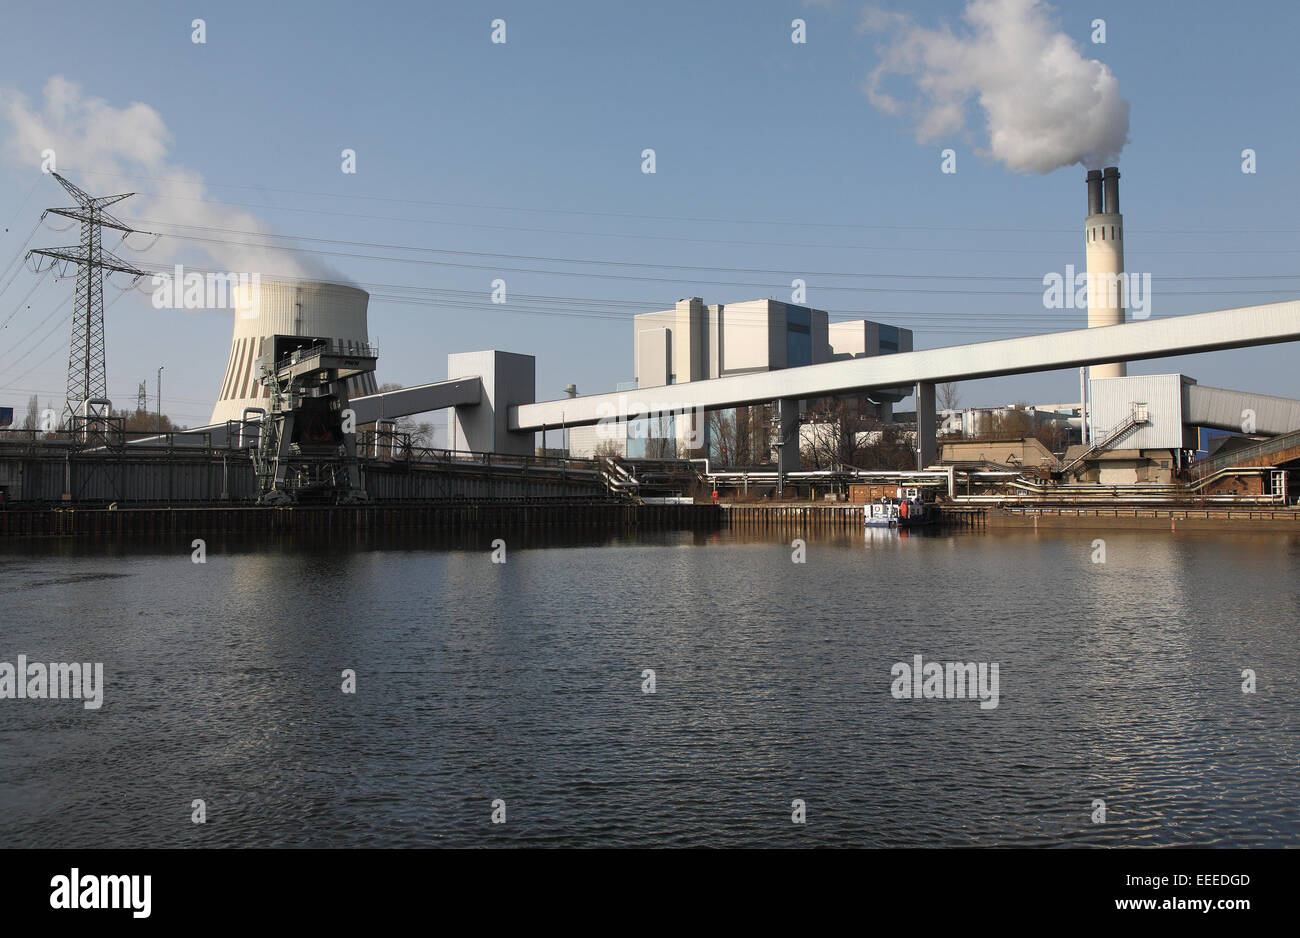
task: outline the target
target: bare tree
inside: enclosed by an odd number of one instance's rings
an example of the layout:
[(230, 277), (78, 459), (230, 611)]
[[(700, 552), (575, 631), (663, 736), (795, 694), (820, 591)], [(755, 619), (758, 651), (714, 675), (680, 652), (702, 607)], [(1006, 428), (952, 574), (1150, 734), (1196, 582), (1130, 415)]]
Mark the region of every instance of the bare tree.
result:
[(709, 451), (711, 460), (722, 466), (751, 466), (765, 461), (768, 454), (768, 409), (760, 404), (708, 412), (707, 423), (709, 434)]
[(160, 429), (163, 433), (172, 432), (184, 428), (180, 426), (168, 416), (140, 410), (131, 410), (123, 408), (110, 411), (110, 416), (122, 418), (123, 422), (123, 430), (128, 433), (153, 433)]
[(710, 460), (716, 465), (725, 467), (734, 465), (737, 451), (735, 437), (735, 411), (711, 411), (706, 415), (710, 441)]
[(1070, 436), (1068, 424), (1063, 420), (1050, 420), (1037, 426), (1032, 435), (1040, 441), (1054, 454), (1063, 454), (1069, 443)]
[(40, 428), (40, 409), (37, 396), (33, 395), (29, 399), (27, 406), (25, 420), (23, 428), (28, 431), (27, 438), (30, 440), (38, 439), (36, 431)]
[[(395, 432), (409, 435), (410, 445), (417, 448), (428, 448), (433, 446), (434, 440), (434, 427), (432, 422), (422, 422), (417, 420), (412, 416), (406, 416), (395, 419)], [(400, 390), (404, 387), (398, 383), (384, 383), (377, 388), (380, 393)], [(373, 432), (376, 425), (372, 423), (356, 429), (365, 429)]]
[(861, 413), (860, 401), (843, 398), (829, 398), (813, 403), (806, 414), (804, 422), (805, 432), (801, 433), (801, 456), (808, 461), (810, 470), (835, 469), (843, 465), (856, 465), (863, 446), (861, 442), (864, 432), (875, 427), (878, 422), (874, 417), (866, 417)]
[(855, 463), (856, 467), (872, 471), (895, 471), (915, 469), (916, 456), (913, 444), (898, 427), (891, 425), (883, 425), (875, 435), (875, 439), (861, 448)]
[(654, 436), (647, 438), (645, 451), (647, 459), (670, 459), (676, 457), (676, 449), (675, 440), (665, 436)]
[(957, 410), (960, 405), (960, 397), (958, 391), (958, 386), (956, 382), (947, 382), (939, 384), (936, 388), (936, 397), (939, 410)]

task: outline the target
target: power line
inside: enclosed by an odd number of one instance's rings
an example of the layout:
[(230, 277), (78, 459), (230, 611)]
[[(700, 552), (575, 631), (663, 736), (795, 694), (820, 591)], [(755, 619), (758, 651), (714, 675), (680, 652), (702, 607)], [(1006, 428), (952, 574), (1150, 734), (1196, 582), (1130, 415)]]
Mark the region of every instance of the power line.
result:
[[(51, 309), (50, 313), (20, 339), (16, 341), (0, 354), (0, 360), (15, 352), (34, 334), (64, 307), (72, 301), (73, 295), (69, 294), (58, 304)], [(62, 321), (58, 324), (62, 326)]]
[[(47, 356), (17, 377), (13, 379), (15, 383), (21, 381), (42, 365), (62, 349), (61, 345), (56, 345)], [(126, 293), (122, 292), (102, 306), (105, 311), (113, 306)], [(64, 321), (60, 321), (52, 331), (33, 348), (39, 347), (55, 332), (64, 325)], [(75, 316), (77, 310), (73, 310), (70, 316)], [(98, 396), (103, 396), (105, 391)]]
[[(789, 285), (746, 281), (726, 281), (679, 277), (657, 277), (518, 267), (499, 264), (471, 264), (430, 259), (361, 254), (356, 252), (319, 250), (289, 245), (273, 245), (191, 235), (170, 235), (188, 241), (218, 243), (327, 257), (344, 257), (385, 262), (415, 264), (499, 273), (506, 272), (549, 276), (656, 283), (688, 284), (715, 287), (744, 287), (783, 292), (789, 289)], [(808, 286), (819, 291), (948, 295), (1031, 296), (1043, 294), (1041, 290), (1022, 291), (848, 286), (817, 284)], [(1216, 291), (1204, 290), (1180, 291), (1161, 290), (1161, 296), (1192, 296), (1273, 295), (1285, 292), (1281, 290), (1247, 290)], [(536, 259), (525, 255), (505, 255), (398, 246), (402, 251), (451, 254), (455, 256), (518, 257), (525, 260)], [(567, 262), (637, 267), (664, 268), (673, 265), (643, 265), (633, 262), (584, 261), (575, 259)], [(303, 240), (366, 246), (370, 242), (341, 242), (329, 239), (299, 238)], [(727, 268), (680, 268), (684, 269), (727, 270)], [(561, 262), (565, 259), (540, 259)], [(380, 248), (394, 246), (379, 244)], [(847, 274), (843, 276), (872, 276)]]
[[(1046, 233), (1081, 234), (1082, 227), (1057, 228), (875, 224), (821, 222), (763, 219), (743, 219), (689, 216), (678, 216), (496, 205), (362, 195), (336, 192), (318, 192), (266, 186), (213, 183), (205, 180), (202, 185), (208, 188), (228, 188), (321, 198), (335, 198), (409, 205), (420, 205), (477, 210), (660, 221), (741, 225), (750, 226), (798, 227), (865, 230), (1042, 234)], [(1218, 228), (1196, 229), (1185, 228), (1171, 229), (1135, 228), (1143, 233), (1173, 235), (1195, 235), (1252, 234), (1271, 235), (1300, 233), (1300, 229), (1228, 229)], [(160, 193), (145, 193), (159, 198), (204, 202), (262, 209), (288, 208), (257, 203), (235, 203), (222, 200), (164, 195)], [(153, 181), (194, 185), (194, 179), (160, 177), (86, 171), (90, 174), (111, 176), (125, 179)], [(421, 219), (388, 219), (417, 222)]]
[(12, 274), (0, 290), (0, 296), (4, 293), (22, 269), (21, 262), (25, 255), (26, 248), (30, 243), (41, 223), (39, 219), (10, 262), (6, 266), (0, 277), (5, 277), (12, 269)]
[[(801, 277), (872, 278), (878, 279), (984, 281), (1037, 280), (1041, 282), (1041, 278), (1006, 275), (914, 274), (867, 272), (825, 271), (794, 268), (762, 268), (682, 265), (616, 260), (573, 258), (470, 251), (378, 242), (320, 238), (303, 235), (281, 235), (237, 229), (193, 225), (146, 219), (146, 223), (201, 231), (337, 245), (458, 256), (506, 259), (519, 261), (641, 268), (663, 270), (707, 271), (725, 273), (794, 275)], [(1300, 274), (1257, 275), (1240, 275), (1219, 278), (1208, 276), (1179, 278), (1191, 280), (1232, 279), (1283, 279), (1300, 280)], [(225, 243), (276, 250), (312, 251), (292, 245), (265, 244), (226, 238)], [(192, 236), (173, 234), (168, 236), (190, 240), (201, 240)]]
[(7, 328), (8, 325), (31, 297), (39, 286), (47, 279), (50, 271), (47, 269), (36, 278), (27, 294), (22, 299), (11, 314), (0, 325), (0, 329)]
[[(425, 305), (436, 307), (440, 298), (468, 300), (484, 312), (520, 312), (529, 304), (557, 306), (562, 311), (546, 310), (547, 315), (570, 315), (581, 319), (584, 312), (608, 313), (611, 306), (621, 306), (630, 314), (658, 311), (654, 300), (639, 300), (562, 296), (524, 293), (512, 293), (507, 304), (481, 302), (488, 291), (425, 287), (413, 285), (362, 281), (355, 285), (369, 290), (371, 299), (380, 302), (397, 302), (427, 297)], [(951, 323), (964, 329), (968, 322), (980, 323), (1003, 320), (1009, 325), (1034, 320), (1034, 311), (1005, 313), (993, 312), (969, 312), (880, 309), (830, 309), (830, 316), (902, 317), (909, 321), (928, 320)], [(731, 321), (761, 321), (765, 317), (760, 312), (748, 317), (741, 311), (735, 309), (736, 303), (723, 303), (729, 310)], [(263, 278), (289, 282), (314, 282), (287, 275), (264, 273)], [(214, 267), (190, 266), (190, 272), (211, 273), (218, 272)], [(1058, 318), (1062, 311), (1048, 310), (1037, 315)], [(630, 322), (630, 315), (597, 316)], [(1200, 291), (1180, 291), (1185, 295), (1199, 295)], [(1024, 295), (1041, 296), (1041, 291), (1030, 291)], [(1230, 296), (1244, 291), (1222, 291)], [(159, 271), (169, 270), (160, 266)]]

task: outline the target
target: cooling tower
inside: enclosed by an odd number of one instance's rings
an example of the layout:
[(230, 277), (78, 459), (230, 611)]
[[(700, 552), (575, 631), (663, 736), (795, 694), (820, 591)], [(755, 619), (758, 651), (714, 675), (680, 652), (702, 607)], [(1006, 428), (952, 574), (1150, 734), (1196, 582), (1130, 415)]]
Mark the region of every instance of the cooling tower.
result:
[[(367, 311), (369, 295), (361, 289), (329, 283), (268, 281), (236, 292), (234, 331), (228, 364), (211, 420), (213, 424), (239, 419), (245, 407), (266, 407), (269, 395), (258, 379), (257, 364), (264, 342), (272, 335), (302, 335), (334, 339), (359, 345), (368, 344)], [(354, 397), (377, 392), (374, 373), (349, 380), (349, 395)]]
[[(1116, 167), (1109, 167), (1103, 172), (1091, 169), (1086, 176), (1088, 191), (1088, 215), (1085, 223), (1086, 263), (1090, 288), (1088, 299), (1088, 328), (1114, 325), (1126, 322), (1122, 278), (1124, 271), (1123, 238), (1123, 218), (1119, 210), (1118, 182), (1120, 174)], [(1122, 377), (1126, 375), (1126, 363), (1118, 362), (1091, 366), (1090, 375), (1094, 378)]]

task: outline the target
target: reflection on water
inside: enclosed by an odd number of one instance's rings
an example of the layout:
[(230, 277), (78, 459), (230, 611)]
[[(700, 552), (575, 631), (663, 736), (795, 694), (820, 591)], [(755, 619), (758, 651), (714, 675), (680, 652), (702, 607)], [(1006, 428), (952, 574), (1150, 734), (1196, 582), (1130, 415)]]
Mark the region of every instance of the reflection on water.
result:
[[(190, 542), (23, 541), (0, 544), (1, 659), (104, 661), (107, 690), (99, 712), (68, 701), (0, 700), (0, 842), (9, 845), (611, 845), (1294, 844), (1298, 832), (1297, 685), (1300, 537), (1259, 533), (778, 531), (756, 529), (688, 532), (496, 531), (455, 535), (408, 532), (323, 538), (208, 538), (206, 565), (190, 563)], [(968, 700), (894, 700), (889, 667), (918, 653), (928, 661), (999, 662), (1000, 706), (989, 711)], [(189, 823), (192, 799), (207, 801), (209, 824)], [(790, 824), (791, 799), (807, 801), (808, 824)], [(489, 823), (492, 799), (507, 800), (507, 824)], [(1107, 824), (1090, 822), (1093, 798), (1106, 800)], [(341, 694), (342, 670), (356, 670), (357, 694)], [(494, 538), (507, 541), (507, 563), (489, 561)], [(1241, 693), (1242, 670), (1258, 674), (1258, 693)], [(792, 563), (792, 538), (806, 539), (806, 563)], [(642, 694), (643, 670), (655, 670), (656, 694)], [(1097, 537), (1105, 536), (1106, 563), (1093, 563)]]

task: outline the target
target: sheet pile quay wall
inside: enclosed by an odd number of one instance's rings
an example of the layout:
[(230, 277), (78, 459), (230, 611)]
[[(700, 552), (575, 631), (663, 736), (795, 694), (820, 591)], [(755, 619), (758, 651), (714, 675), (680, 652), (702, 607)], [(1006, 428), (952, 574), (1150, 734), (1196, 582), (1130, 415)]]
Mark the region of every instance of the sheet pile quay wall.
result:
[[(259, 490), (251, 459), (241, 451), (141, 453), (80, 452), (60, 447), (23, 447), (10, 445), (0, 448), (0, 489), (6, 506), (95, 505), (183, 505), (251, 504)], [(548, 500), (588, 501), (611, 499), (600, 477), (589, 469), (564, 470), (560, 468), (472, 463), (427, 463), (366, 459), (360, 463), (366, 490), (376, 502), (438, 502)]]

